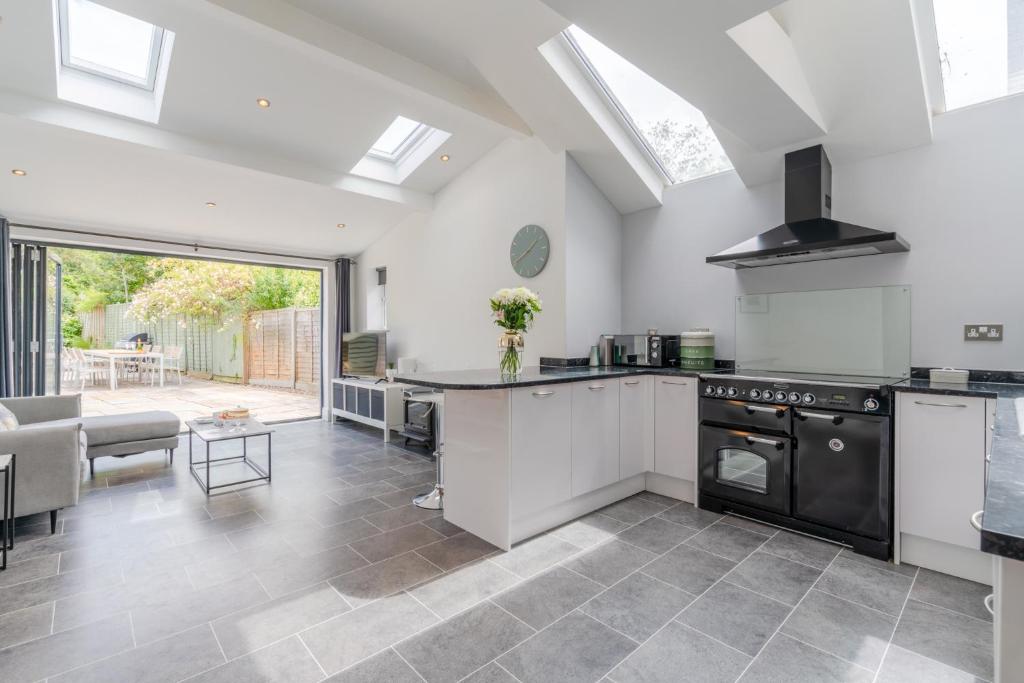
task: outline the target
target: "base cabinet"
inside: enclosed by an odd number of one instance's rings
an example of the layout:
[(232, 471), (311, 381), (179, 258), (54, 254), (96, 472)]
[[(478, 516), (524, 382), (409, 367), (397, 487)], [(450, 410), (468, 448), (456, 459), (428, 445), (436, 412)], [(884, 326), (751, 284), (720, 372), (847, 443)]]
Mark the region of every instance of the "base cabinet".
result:
[(692, 482), (697, 480), (697, 399), (695, 378), (655, 377), (654, 423), (654, 469), (656, 473)]
[(522, 517), (561, 503), (572, 498), (572, 456), (571, 443), (572, 421), (572, 383), (511, 389), (511, 513), (513, 517)]
[(572, 433), (571, 437), (572, 463), (572, 496), (579, 496), (617, 482), (620, 478), (620, 382), (614, 379), (572, 383)]
[(653, 378), (649, 376), (638, 376), (621, 380), (619, 391), (619, 478), (624, 479), (642, 473), (654, 471), (654, 387)]

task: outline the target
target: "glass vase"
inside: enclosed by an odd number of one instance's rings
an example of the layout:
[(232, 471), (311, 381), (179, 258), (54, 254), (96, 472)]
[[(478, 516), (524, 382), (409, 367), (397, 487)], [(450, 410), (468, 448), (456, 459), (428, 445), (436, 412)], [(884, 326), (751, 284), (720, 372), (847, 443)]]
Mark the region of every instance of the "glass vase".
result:
[(499, 336), (499, 368), (503, 377), (516, 378), (522, 373), (523, 362), (524, 339), (522, 333), (509, 331)]

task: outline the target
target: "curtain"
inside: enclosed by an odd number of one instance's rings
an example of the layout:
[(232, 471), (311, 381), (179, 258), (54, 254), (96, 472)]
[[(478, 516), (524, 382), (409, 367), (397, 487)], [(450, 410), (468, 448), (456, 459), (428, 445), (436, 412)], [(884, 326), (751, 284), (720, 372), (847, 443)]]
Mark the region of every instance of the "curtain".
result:
[(13, 384), (12, 290), (11, 267), (12, 260), (9, 227), (8, 221), (0, 215), (0, 397), (10, 397), (14, 395)]
[(335, 286), (337, 306), (336, 311), (335, 344), (334, 362), (335, 368), (335, 376), (341, 376), (342, 360), (342, 343), (343, 335), (351, 331), (351, 295), (350, 282), (351, 260), (347, 258), (340, 258), (335, 261)]

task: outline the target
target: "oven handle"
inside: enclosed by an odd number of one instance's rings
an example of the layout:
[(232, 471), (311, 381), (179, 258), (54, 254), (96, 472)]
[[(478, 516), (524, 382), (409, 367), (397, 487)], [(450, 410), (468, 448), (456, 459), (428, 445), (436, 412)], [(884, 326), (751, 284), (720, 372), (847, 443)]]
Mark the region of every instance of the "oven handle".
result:
[(820, 413), (811, 413), (795, 411), (796, 417), (802, 420), (805, 420), (811, 418), (827, 420), (831, 421), (834, 425), (838, 425), (842, 424), (844, 420), (843, 416)]
[(756, 412), (774, 413), (777, 418), (781, 418), (785, 416), (786, 412), (786, 408), (775, 408), (771, 407), (745, 404), (744, 408), (748, 415), (752, 415)]
[(752, 444), (756, 443), (773, 446), (778, 450), (783, 450), (784, 446), (784, 443), (780, 441), (747, 435), (745, 438), (748, 444)]

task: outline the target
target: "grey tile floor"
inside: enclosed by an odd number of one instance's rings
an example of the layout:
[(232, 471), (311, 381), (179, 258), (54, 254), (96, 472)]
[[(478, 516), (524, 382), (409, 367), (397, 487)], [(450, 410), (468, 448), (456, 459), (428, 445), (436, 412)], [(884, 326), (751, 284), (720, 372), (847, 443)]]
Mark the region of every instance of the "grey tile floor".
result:
[(22, 519), (11, 565), (0, 576), (0, 681), (343, 681), (786, 681), (984, 681), (992, 677), (992, 627), (981, 602), (988, 588), (917, 568), (880, 563), (821, 542), (744, 520), (714, 514), (646, 492), (516, 546), (506, 554), (408, 502), (433, 479), (433, 467), (422, 456), (381, 442), (378, 433), (354, 427), (299, 422), (277, 428), (273, 485), (255, 485), (206, 498), (188, 474), (184, 450), (170, 468), (160, 453), (99, 461), (96, 480), (84, 480), (80, 505), (65, 512), (57, 535), (51, 537), (46, 520)]

